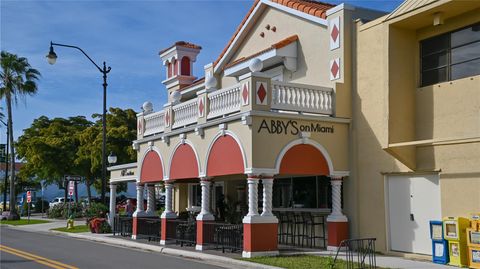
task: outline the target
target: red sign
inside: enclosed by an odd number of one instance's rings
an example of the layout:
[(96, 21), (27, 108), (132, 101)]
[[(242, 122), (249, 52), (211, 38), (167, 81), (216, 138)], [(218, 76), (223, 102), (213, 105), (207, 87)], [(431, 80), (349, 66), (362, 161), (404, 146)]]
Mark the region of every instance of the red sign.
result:
[(69, 195), (72, 196), (74, 192), (75, 182), (73, 181), (69, 181)]
[(27, 203), (31, 203), (31, 191), (27, 191)]

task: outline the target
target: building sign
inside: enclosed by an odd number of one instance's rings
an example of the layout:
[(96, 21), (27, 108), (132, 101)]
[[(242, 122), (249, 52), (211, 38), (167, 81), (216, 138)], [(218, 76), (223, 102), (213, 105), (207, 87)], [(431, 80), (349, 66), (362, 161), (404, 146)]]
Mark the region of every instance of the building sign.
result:
[(266, 132), (270, 134), (283, 134), (288, 135), (286, 134), (296, 135), (300, 132), (325, 133), (334, 133), (334, 126), (332, 125), (326, 126), (328, 125), (323, 125), (319, 123), (301, 124), (294, 120), (287, 120), (289, 121), (281, 120), (262, 120), (262, 121), (256, 133)]
[(121, 170), (121, 174), (122, 178), (124, 176), (132, 176), (134, 175), (134, 171), (128, 170), (129, 169), (125, 169)]

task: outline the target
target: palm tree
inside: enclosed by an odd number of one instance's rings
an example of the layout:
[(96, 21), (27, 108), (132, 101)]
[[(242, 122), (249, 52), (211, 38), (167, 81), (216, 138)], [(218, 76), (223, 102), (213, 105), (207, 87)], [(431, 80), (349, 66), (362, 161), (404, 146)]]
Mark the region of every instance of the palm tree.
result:
[(24, 98), (28, 95), (34, 95), (37, 91), (37, 86), (36, 82), (41, 75), (39, 71), (31, 67), (27, 59), (1, 50), (1, 67), (2, 69), (0, 75), (0, 97), (1, 99), (5, 98), (7, 106), (8, 127), (10, 149), (11, 153), (10, 182), (10, 212), (9, 219), (20, 219), (14, 205), (16, 204), (15, 185), (15, 158), (13, 138), (13, 128), (12, 105), (12, 101), (16, 103), (18, 102), (18, 98)]

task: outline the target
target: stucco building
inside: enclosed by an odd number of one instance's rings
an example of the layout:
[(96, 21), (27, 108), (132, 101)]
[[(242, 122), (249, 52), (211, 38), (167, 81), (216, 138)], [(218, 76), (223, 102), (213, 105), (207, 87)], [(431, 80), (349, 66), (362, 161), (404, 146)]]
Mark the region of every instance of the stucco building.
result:
[[(423, 247), (429, 240), (427, 220), (480, 211), (480, 82), (480, 35), (480, 3), (469, 1), (406, 1), (390, 14), (342, 4), (335, 6), (319, 2), (299, 0), (261, 0), (255, 2), (217, 59), (204, 67), (205, 78), (193, 77), (196, 58), (202, 46), (182, 41), (160, 51), (159, 56), (165, 68), (166, 79), (163, 83), (170, 96), (167, 105), (146, 102), (138, 116), (138, 139), (132, 143), (138, 154), (137, 163), (110, 168), (113, 183), (125, 180), (137, 180), (137, 199), (143, 199), (144, 188), (148, 189), (147, 209), (138, 208), (133, 217), (133, 237), (138, 234), (140, 217), (154, 217), (154, 184), (163, 183), (166, 193), (165, 210), (161, 217), (161, 243), (166, 244), (176, 238), (179, 223), (176, 219), (186, 211), (196, 215), (193, 241), (198, 250), (205, 249), (214, 238), (210, 230), (217, 223), (241, 221), (241, 248), (245, 257), (277, 254), (279, 244), (294, 244), (325, 248), (336, 248), (342, 239), (354, 237), (376, 237), (379, 251), (398, 251), (428, 254)], [(445, 41), (446, 47), (437, 48), (436, 37)]]

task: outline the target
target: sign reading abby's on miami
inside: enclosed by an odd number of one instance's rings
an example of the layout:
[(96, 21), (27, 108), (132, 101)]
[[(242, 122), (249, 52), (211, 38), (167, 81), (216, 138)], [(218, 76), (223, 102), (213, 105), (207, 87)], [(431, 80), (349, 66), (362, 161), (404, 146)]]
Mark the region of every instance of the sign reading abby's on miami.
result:
[(263, 119), (256, 133), (266, 132), (270, 134), (287, 134), (296, 135), (300, 132), (323, 133), (334, 133), (334, 125), (326, 126), (319, 123), (301, 124), (294, 120), (267, 120)]

